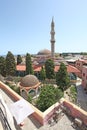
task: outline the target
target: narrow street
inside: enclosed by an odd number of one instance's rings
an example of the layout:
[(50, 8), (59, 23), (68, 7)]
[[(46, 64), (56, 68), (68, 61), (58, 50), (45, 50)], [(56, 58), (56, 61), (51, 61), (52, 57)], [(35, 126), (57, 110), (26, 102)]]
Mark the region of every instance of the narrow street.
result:
[[(82, 86), (81, 83), (82, 82), (81, 79), (78, 79), (77, 83), (76, 83), (76, 88), (77, 88), (77, 104), (80, 107), (84, 110), (87, 111), (87, 95)], [(70, 89), (67, 89), (67, 91), (65, 91), (64, 96), (65, 99), (67, 99), (69, 102), (71, 99), (70, 99), (70, 96), (67, 95), (70, 93)], [(66, 93), (66, 92), (68, 92)], [(67, 94), (68, 93), (68, 94)]]
[(84, 90), (81, 84), (81, 81), (80, 81), (76, 83), (77, 91), (77, 102), (78, 106), (85, 110), (86, 112), (87, 110), (87, 95)]

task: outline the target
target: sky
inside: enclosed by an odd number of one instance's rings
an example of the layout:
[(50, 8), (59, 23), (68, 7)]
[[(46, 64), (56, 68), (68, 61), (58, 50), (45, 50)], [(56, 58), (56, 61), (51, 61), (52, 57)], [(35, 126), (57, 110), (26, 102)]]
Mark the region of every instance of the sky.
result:
[(0, 55), (5, 55), (10, 51), (14, 54), (24, 54), (28, 53), (32, 54), (36, 54), (41, 50), (46, 49), (51, 50), (51, 42), (50, 44), (51, 35), (50, 37), (51, 25), (52, 17), (54, 18), (55, 28), (55, 41), (56, 39), (55, 46), (55, 51), (56, 53), (69, 52), (87, 52), (87, 0), (0, 0)]

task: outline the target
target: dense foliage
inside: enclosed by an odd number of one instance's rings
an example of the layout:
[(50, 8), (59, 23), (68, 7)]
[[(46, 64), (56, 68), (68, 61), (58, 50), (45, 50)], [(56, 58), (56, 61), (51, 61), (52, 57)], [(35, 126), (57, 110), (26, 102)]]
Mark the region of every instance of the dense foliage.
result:
[(6, 76), (6, 65), (5, 58), (1, 56), (0, 57), (0, 73), (2, 76)]
[(81, 52), (81, 55), (87, 55), (87, 52)]
[(45, 63), (46, 76), (46, 78), (50, 79), (54, 79), (55, 78), (54, 67), (54, 63), (52, 59), (48, 59)]
[(58, 101), (60, 101), (58, 100), (64, 96), (64, 95), (61, 89), (55, 88), (54, 93), (55, 91), (55, 100)]
[(41, 90), (39, 97), (37, 101), (37, 107), (42, 111), (44, 111), (48, 108), (59, 100), (63, 95), (64, 94), (60, 91), (62, 90), (58, 90), (60, 89), (53, 87), (55, 86), (50, 85), (46, 85), (42, 87)]
[(17, 65), (18, 65), (22, 62), (22, 58), (21, 55), (17, 55)]
[(6, 83), (10, 88), (20, 95), (20, 88), (14, 85), (12, 85), (8, 83)]
[(32, 98), (30, 94), (28, 94), (28, 100), (27, 98), (28, 102), (32, 103)]
[(68, 74), (66, 65), (63, 63), (61, 63), (59, 70), (56, 75), (56, 82), (59, 87), (63, 90), (66, 90), (68, 87), (70, 83), (70, 79)]
[(14, 76), (16, 71), (16, 65), (14, 56), (10, 51), (7, 53), (6, 60), (6, 75), (9, 75)]
[(45, 68), (43, 66), (40, 72), (39, 79), (43, 81), (44, 79), (45, 81), (46, 75)]
[(31, 56), (28, 52), (26, 55), (26, 74), (33, 74), (34, 73), (32, 65)]
[(70, 93), (72, 102), (76, 103), (77, 99), (77, 90), (75, 86), (73, 84), (70, 88)]

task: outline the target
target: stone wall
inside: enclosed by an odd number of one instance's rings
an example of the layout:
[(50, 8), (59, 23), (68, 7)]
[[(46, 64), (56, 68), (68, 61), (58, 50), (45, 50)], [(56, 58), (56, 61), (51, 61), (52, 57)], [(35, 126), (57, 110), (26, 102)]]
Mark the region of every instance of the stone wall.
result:
[[(47, 123), (49, 119), (50, 118), (51, 118), (54, 112), (54, 110), (59, 108), (59, 103), (57, 103), (53, 105), (44, 112), (42, 112), (38, 109), (28, 102), (28, 103), (32, 108), (34, 111), (35, 112), (31, 115), (36, 118), (37, 121), (38, 119), (39, 123), (43, 124), (41, 125), (47, 124)], [(15, 92), (9, 87), (3, 83), (1, 81), (0, 83), (0, 88), (4, 90), (7, 94), (11, 96), (11, 98), (15, 101), (17, 101), (23, 98)]]
[[(68, 100), (63, 99), (63, 106), (67, 108), (66, 112), (68, 113), (69, 112), (69, 113), (73, 118), (77, 118), (81, 119), (83, 123), (87, 125), (87, 112), (82, 109), (74, 104), (70, 102), (66, 101)], [(68, 109), (69, 111), (67, 111)]]
[[(29, 106), (31, 106), (34, 111), (35, 112), (31, 115), (37, 119), (35, 120), (38, 120), (42, 125), (47, 124), (48, 120), (52, 117), (55, 111), (58, 110), (61, 104), (65, 107), (69, 109), (67, 110), (70, 110), (70, 113), (69, 114), (75, 118), (80, 118), (84, 124), (86, 124), (87, 126), (87, 112), (83, 110), (77, 106), (72, 103), (68, 101), (63, 98), (62, 100), (61, 98), (61, 102), (60, 105), (57, 101), (57, 103), (53, 105), (44, 112), (42, 112), (35, 107), (31, 104), (28, 102)], [(0, 81), (0, 88), (4, 90), (5, 92), (11, 96), (11, 99), (12, 97), (14, 101), (17, 101), (23, 98), (15, 92), (9, 87)]]
[(58, 110), (60, 106), (60, 104), (58, 102), (54, 104), (50, 107), (44, 112), (43, 111), (44, 119), (43, 117), (44, 123), (45, 124), (49, 123), (48, 122), (53, 116), (56, 111), (58, 111)]
[[(5, 91), (8, 95), (12, 96), (10, 97), (15, 101), (17, 101), (23, 98), (15, 92), (9, 87), (0, 81), (0, 88), (4, 90), (2, 91)], [(44, 124), (43, 121), (43, 113), (33, 106), (33, 105), (28, 102), (28, 103), (32, 108), (35, 112), (31, 115), (33, 116), (43, 125)]]

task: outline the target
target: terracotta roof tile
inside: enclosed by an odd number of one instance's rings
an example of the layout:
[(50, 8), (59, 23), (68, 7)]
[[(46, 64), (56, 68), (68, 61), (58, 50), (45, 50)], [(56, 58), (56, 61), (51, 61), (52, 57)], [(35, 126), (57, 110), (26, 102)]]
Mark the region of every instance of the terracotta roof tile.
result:
[[(67, 66), (67, 70), (70, 74), (70, 72), (76, 73), (79, 73), (80, 72), (76, 67), (69, 65)], [(54, 71), (57, 72), (59, 70), (60, 66), (55, 66), (55, 67)]]
[[(69, 65), (67, 65), (67, 70), (68, 72), (79, 73), (80, 72), (76, 67)], [(26, 70), (26, 66), (24, 65), (17, 65), (16, 67), (17, 71), (25, 71)], [(41, 71), (41, 67), (43, 66), (38, 65), (40, 66), (34, 66), (34, 71), (37, 72)], [(58, 71), (60, 66), (58, 64), (56, 67), (55, 65), (54, 71), (57, 72)]]
[(79, 73), (80, 72), (76, 67), (69, 65), (67, 66), (67, 70), (68, 72)]
[(25, 71), (26, 70), (26, 66), (24, 65), (17, 65), (16, 68), (17, 71)]

